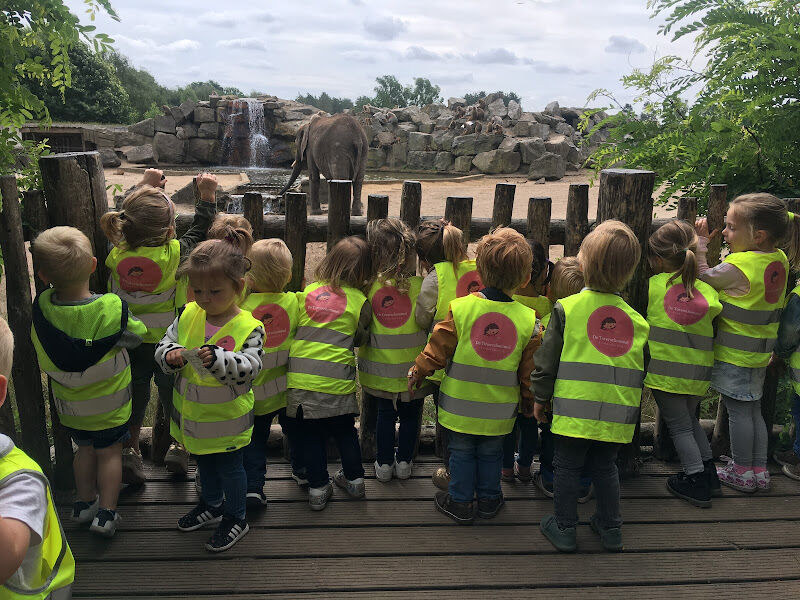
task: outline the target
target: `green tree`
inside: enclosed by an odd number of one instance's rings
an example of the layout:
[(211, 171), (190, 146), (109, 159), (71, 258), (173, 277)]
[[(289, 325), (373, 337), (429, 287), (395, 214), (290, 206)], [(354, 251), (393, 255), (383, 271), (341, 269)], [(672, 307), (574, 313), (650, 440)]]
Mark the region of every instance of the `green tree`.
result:
[(142, 120), (155, 103), (157, 110), (156, 114), (162, 115), (161, 106), (168, 103), (168, 98), (171, 90), (159, 84), (156, 80), (148, 71), (134, 67), (128, 58), (115, 50), (104, 53), (103, 57), (114, 69), (117, 77), (129, 98), (133, 113), (132, 121)]
[[(469, 92), (463, 95), (467, 105), (472, 104), (483, 98), (486, 98), (488, 94), (482, 90), (478, 92)], [(506, 104), (511, 100), (513, 100), (519, 103), (521, 100), (519, 95), (512, 91), (508, 92), (500, 91), (495, 92), (503, 99)]]
[(365, 105), (374, 105), (374, 99), (365, 95), (359, 96), (353, 103), (355, 111), (361, 111)]
[(440, 86), (432, 84), (428, 78), (414, 78), (414, 84), (409, 99), (411, 103), (418, 106), (422, 106), (435, 103), (439, 103), (443, 101), (442, 97), (439, 95), (441, 90)]
[[(664, 184), (659, 198), (663, 203), (680, 193), (706, 198), (711, 183), (727, 183), (731, 194), (762, 190), (782, 195), (797, 195), (800, 191), (800, 43), (800, 13), (795, 0), (649, 0), (655, 16), (665, 17), (659, 33), (672, 36), (672, 41), (695, 34), (695, 56), (702, 55), (706, 61), (702, 68), (695, 68), (693, 61), (676, 56), (661, 57), (647, 70), (636, 70), (622, 79), (623, 86), (636, 92), (634, 105), (643, 106), (639, 116), (632, 110), (622, 110), (599, 123), (588, 132), (594, 135), (601, 127), (610, 126), (610, 139), (591, 156), (597, 170), (619, 164), (656, 171), (658, 185)], [(590, 98), (607, 97), (619, 109), (624, 108), (608, 90), (596, 90)], [(584, 125), (588, 128), (590, 113), (584, 115)]]
[(314, 106), (331, 114), (341, 113), (346, 109), (353, 108), (353, 103), (350, 99), (342, 97), (332, 97), (323, 91), (318, 97), (310, 93), (305, 95), (300, 94), (296, 97), (296, 101)]
[(373, 101), (374, 106), (392, 108), (396, 106), (404, 107), (408, 105), (412, 91), (410, 86), (403, 86), (394, 75), (386, 75), (376, 78), (376, 85), (374, 89), (376, 95)]

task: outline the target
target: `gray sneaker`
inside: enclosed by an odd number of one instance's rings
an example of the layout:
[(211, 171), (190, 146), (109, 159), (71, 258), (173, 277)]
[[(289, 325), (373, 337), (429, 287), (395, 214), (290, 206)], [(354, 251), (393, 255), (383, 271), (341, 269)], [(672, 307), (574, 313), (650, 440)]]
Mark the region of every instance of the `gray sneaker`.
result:
[(143, 463), (141, 454), (137, 452), (131, 447), (122, 449), (122, 482), (131, 485), (141, 485), (145, 483), (146, 479), (143, 467)]
[(177, 442), (173, 442), (169, 447), (165, 455), (164, 461), (166, 469), (170, 472), (181, 475), (186, 475), (188, 471), (189, 454), (183, 445)]
[(343, 470), (339, 470), (334, 477), (334, 481), (338, 487), (342, 488), (350, 497), (356, 499), (365, 497), (365, 486), (363, 477), (352, 480), (348, 480), (344, 474)]
[(312, 511), (322, 511), (326, 506), (333, 493), (333, 488), (330, 482), (321, 488), (309, 488), (309, 505)]

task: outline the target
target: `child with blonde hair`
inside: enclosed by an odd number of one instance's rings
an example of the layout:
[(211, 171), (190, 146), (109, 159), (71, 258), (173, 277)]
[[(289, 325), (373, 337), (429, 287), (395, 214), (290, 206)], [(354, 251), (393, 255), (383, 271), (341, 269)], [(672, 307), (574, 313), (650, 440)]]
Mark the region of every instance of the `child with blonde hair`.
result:
[[(197, 176), (197, 184), (202, 200), (196, 204), (192, 227), (179, 239), (175, 240), (175, 206), (162, 188), (166, 180), (159, 169), (147, 169), (141, 182), (123, 201), (121, 210), (107, 212), (100, 218), (100, 225), (113, 247), (106, 261), (111, 273), (109, 289), (127, 302), (132, 313), (141, 319), (148, 329), (142, 345), (130, 353), (133, 382), (133, 405), (130, 427), (131, 438), (123, 452), (123, 478), (126, 483), (141, 484), (145, 480), (139, 443), (140, 430), (150, 398), (151, 380), (155, 378), (159, 399), (164, 412), (165, 421), (169, 422), (173, 380), (158, 369), (153, 359), (156, 344), (175, 317), (176, 304), (181, 305), (185, 299), (178, 300), (178, 287), (175, 276), (179, 264), (197, 243), (204, 239), (215, 214), (215, 191), (218, 184), (214, 175), (203, 173)], [(188, 467), (188, 453), (174, 442), (163, 458), (169, 471), (185, 474)]]
[(243, 449), (250, 443), (254, 419), (254, 400), (252, 383), (262, 369), (263, 324), (238, 306), (250, 262), (234, 245), (222, 240), (208, 240), (197, 245), (176, 273), (178, 277), (186, 277), (195, 297), (168, 328), (164, 337), (156, 346), (155, 359), (166, 374), (176, 374), (171, 421), (171, 435), (195, 456), (202, 483), (200, 502), (177, 522), (179, 531), (193, 531), (213, 522), (219, 524), (206, 545), (207, 550), (218, 552), (227, 550), (248, 533), (249, 526), (245, 517), (247, 480), (243, 462)]
[(42, 368), (50, 378), (54, 401), (61, 422), (68, 430), (78, 448), (74, 460), (77, 501), (73, 504), (72, 519), (80, 523), (91, 523), (90, 530), (109, 537), (114, 535), (119, 517), (116, 510), (122, 474), (121, 460), (122, 444), (129, 438), (129, 420), (131, 416), (131, 371), (129, 351), (140, 345), (147, 330), (146, 326), (134, 317), (126, 302), (113, 294), (95, 294), (89, 290), (89, 279), (97, 264), (90, 241), (80, 230), (70, 227), (54, 227), (39, 234), (33, 243), (32, 250), (39, 278), (51, 287), (37, 296), (33, 304), (33, 323), (31, 335)]
[(576, 546), (577, 506), (584, 466), (590, 468), (597, 502), (596, 512), (590, 519), (591, 528), (600, 536), (602, 545), (609, 551), (622, 551), (619, 479), (615, 460), (620, 446), (631, 441), (638, 421), (644, 374), (644, 353), (649, 329), (647, 322), (620, 297), (619, 293), (633, 275), (642, 254), (638, 239), (626, 225), (616, 220), (609, 220), (602, 223), (583, 240), (578, 256), (587, 287), (577, 294), (559, 300), (554, 306), (541, 347), (535, 355), (536, 369), (530, 380), (536, 397), (535, 416), (539, 422), (551, 421), (546, 412), (552, 412), (551, 429), (555, 439), (554, 476), (554, 513), (543, 518), (540, 525), (541, 533), (561, 552), (575, 552)]
[(298, 294), (299, 314), (297, 331), (290, 348), (287, 381), (287, 415), (297, 419), (301, 430), (309, 490), (309, 505), (312, 510), (324, 509), (333, 492), (327, 468), (326, 440), (332, 436), (337, 443), (343, 468), (334, 475), (334, 482), (352, 498), (362, 498), (365, 494), (363, 468), (355, 418), (359, 411), (356, 395), (356, 374), (354, 348), (367, 342), (372, 314), (365, 293), (372, 279), (369, 246), (362, 238), (349, 237), (341, 240), (329, 251), (315, 271), (316, 280)]
[(253, 231), (252, 226), (248, 220), (242, 215), (226, 213), (218, 213), (209, 227), (207, 235), (208, 239), (224, 239), (234, 244), (239, 248), (243, 255), (247, 256), (250, 249), (253, 245)]
[[(359, 378), (363, 394), (362, 401), (374, 401), (377, 405), (376, 445), (377, 451), (375, 465), (376, 479), (386, 483), (394, 475), (401, 479), (409, 479), (412, 471), (412, 459), (419, 432), (419, 421), (425, 396), (431, 392), (430, 385), (424, 385), (411, 396), (407, 390), (407, 374), (416, 357), (426, 344), (427, 334), (416, 322), (414, 314), (423, 279), (415, 275), (416, 267), (415, 238), (410, 229), (397, 217), (370, 221), (367, 225), (367, 240), (370, 246), (376, 278), (367, 296), (372, 308), (369, 341), (359, 348), (358, 360)], [(395, 421), (400, 421), (397, 449), (395, 453)]]

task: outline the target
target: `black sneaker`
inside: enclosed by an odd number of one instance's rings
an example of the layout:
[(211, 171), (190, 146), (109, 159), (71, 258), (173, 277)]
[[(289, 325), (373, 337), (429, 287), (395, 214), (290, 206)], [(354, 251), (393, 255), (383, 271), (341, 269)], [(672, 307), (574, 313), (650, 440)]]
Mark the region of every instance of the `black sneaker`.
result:
[(474, 519), (472, 502), (459, 502), (453, 501), (449, 493), (441, 491), (436, 493), (434, 500), (437, 510), (448, 516), (458, 523), (464, 525), (472, 524)]
[(221, 521), (219, 525), (205, 546), (209, 551), (216, 552), (221, 552), (230, 548), (234, 545), (249, 532), (249, 526), (246, 520), (225, 516)]
[(477, 504), (477, 516), (486, 519), (492, 518), (496, 516), (501, 508), (504, 504), (504, 498), (502, 492), (498, 497), (479, 498)]
[(702, 472), (696, 474), (688, 475), (684, 473), (680, 473), (669, 477), (666, 484), (669, 492), (677, 497), (683, 499), (696, 506), (703, 508), (710, 508), (712, 504), (707, 475)]
[(106, 537), (113, 537), (119, 522), (121, 519), (119, 513), (114, 510), (101, 508), (99, 509), (90, 526), (90, 531)]
[(711, 497), (722, 497), (722, 493), (721, 486), (714, 461), (712, 459), (704, 462), (704, 473), (708, 482)]
[(93, 521), (99, 510), (99, 497), (96, 497), (94, 502), (77, 501), (73, 503), (71, 518), (72, 521), (79, 523), (90, 523)]
[(246, 495), (246, 506), (249, 508), (259, 508), (267, 506), (268, 502), (267, 498), (265, 494), (262, 489), (262, 491), (248, 491)]
[(216, 507), (209, 506), (201, 500), (191, 511), (179, 519), (177, 525), (179, 530), (187, 532), (196, 530), (203, 527), (208, 524), (214, 524), (219, 523), (222, 519), (222, 506)]

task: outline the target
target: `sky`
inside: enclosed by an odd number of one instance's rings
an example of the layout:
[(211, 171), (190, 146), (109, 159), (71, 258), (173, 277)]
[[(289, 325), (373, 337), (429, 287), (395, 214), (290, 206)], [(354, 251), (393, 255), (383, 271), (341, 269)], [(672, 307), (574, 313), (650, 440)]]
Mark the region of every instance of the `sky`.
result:
[[(632, 98), (618, 81), (635, 67), (647, 68), (655, 57), (671, 54), (690, 57), (693, 45), (687, 38), (674, 43), (658, 32), (659, 18), (651, 19), (646, 0), (295, 0), (291, 2), (221, 2), (217, 0), (111, 0), (121, 22), (114, 21), (102, 13), (93, 24), (114, 39), (115, 45), (135, 66), (149, 70), (162, 85), (175, 86), (198, 80), (214, 80), (247, 93), (254, 90), (289, 99), (307, 93), (350, 97), (372, 95), (376, 77), (392, 73), (403, 83), (412, 83), (414, 77), (426, 77), (441, 87), (444, 99), (471, 91), (513, 91), (521, 95), (523, 110), (541, 110), (554, 99), (564, 106), (586, 106), (589, 93), (598, 88), (609, 88), (624, 103)], [(75, 14), (84, 15), (84, 0), (65, 0)]]

